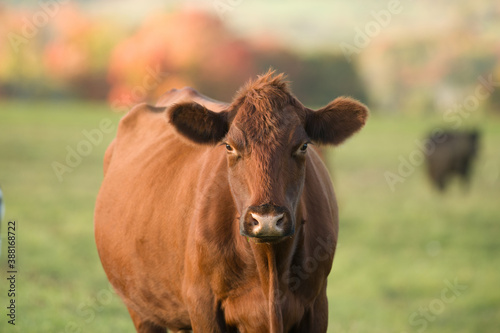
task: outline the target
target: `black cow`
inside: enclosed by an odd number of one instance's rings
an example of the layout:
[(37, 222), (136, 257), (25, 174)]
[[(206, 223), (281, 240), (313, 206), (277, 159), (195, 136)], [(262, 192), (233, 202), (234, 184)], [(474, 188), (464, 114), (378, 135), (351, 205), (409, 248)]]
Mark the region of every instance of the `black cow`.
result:
[(427, 168), (429, 176), (434, 185), (441, 191), (444, 191), (447, 184), (451, 176), (455, 174), (461, 178), (466, 186), (468, 186), (472, 164), (477, 155), (479, 144), (479, 138), (480, 134), (477, 130), (465, 131), (453, 131), (449, 130), (442, 133), (430, 135), (428, 138), (426, 157), (427, 155)]

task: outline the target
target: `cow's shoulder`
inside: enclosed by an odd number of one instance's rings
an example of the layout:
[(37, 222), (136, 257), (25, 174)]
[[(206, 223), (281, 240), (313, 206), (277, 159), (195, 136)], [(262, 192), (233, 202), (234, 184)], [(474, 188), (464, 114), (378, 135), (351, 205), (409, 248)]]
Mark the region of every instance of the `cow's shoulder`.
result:
[(157, 106), (149, 105), (145, 103), (141, 103), (133, 107), (120, 121), (117, 136), (123, 135), (127, 132), (137, 130), (138, 128), (145, 127), (149, 128), (151, 130), (156, 127), (163, 125), (160, 120), (164, 121), (166, 126), (166, 120), (165, 116), (166, 108)]

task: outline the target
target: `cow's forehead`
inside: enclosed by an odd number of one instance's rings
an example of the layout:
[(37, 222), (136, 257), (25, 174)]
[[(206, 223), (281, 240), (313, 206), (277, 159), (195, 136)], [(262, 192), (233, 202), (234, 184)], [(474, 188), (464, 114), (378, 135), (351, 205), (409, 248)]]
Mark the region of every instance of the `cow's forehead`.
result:
[(293, 105), (288, 105), (281, 108), (272, 108), (259, 110), (252, 106), (246, 107), (242, 107), (238, 112), (232, 123), (228, 136), (240, 142), (244, 142), (247, 145), (258, 145), (262, 144), (274, 146), (283, 146), (289, 143), (297, 130), (303, 127), (301, 120), (297, 113)]
[(264, 144), (281, 146), (287, 142), (290, 135), (305, 119), (305, 110), (301, 103), (292, 95), (288, 88), (288, 84), (284, 79), (283, 75), (273, 76), (272, 71), (260, 77), (256, 80), (248, 83), (238, 92), (230, 107), (231, 113), (231, 128), (227, 137), (233, 136), (238, 137), (245, 136), (246, 144)]

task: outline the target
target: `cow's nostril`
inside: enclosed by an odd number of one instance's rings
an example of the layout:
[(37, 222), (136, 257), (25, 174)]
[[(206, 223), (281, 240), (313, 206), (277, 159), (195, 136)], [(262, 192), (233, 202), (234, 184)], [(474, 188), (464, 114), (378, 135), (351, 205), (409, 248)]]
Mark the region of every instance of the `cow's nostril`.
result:
[(276, 226), (280, 226), (283, 222), (283, 218), (281, 218), (276, 222)]
[(259, 223), (256, 219), (252, 218), (252, 224), (255, 226), (259, 225)]

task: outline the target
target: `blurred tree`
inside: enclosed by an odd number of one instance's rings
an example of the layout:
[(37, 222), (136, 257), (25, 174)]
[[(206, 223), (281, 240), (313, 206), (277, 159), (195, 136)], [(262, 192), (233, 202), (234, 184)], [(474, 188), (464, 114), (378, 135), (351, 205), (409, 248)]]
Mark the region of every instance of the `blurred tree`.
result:
[(58, 15), (54, 16), (50, 25), (48, 41), (43, 52), (43, 62), (46, 76), (60, 89), (64, 87), (79, 97), (90, 99), (104, 99), (110, 93), (106, 78), (110, 54), (116, 42), (122, 38), (124, 34), (120, 25), (108, 18), (104, 19), (92, 19), (83, 13), (76, 5), (70, 3), (60, 8)]
[(268, 49), (263, 52), (256, 55), (258, 71), (265, 71), (269, 66), (288, 74), (288, 79), (292, 82), (292, 89), (297, 98), (306, 105), (312, 107), (317, 107), (325, 105), (338, 96), (351, 96), (367, 104), (367, 97), (364, 84), (361, 79), (353, 64), (348, 62), (343, 55), (323, 53), (302, 57), (285, 49), (278, 49), (270, 50)]
[[(234, 37), (225, 27), (217, 17), (207, 13), (191, 9), (187, 9), (168, 14), (159, 14), (149, 19), (129, 38), (120, 43), (113, 52), (108, 73), (108, 79), (113, 88), (109, 99), (114, 100), (118, 94), (122, 98), (128, 99), (136, 103), (148, 97), (155, 97), (172, 88), (182, 88), (178, 85), (193, 85), (202, 92), (214, 98), (225, 100), (230, 99), (236, 88), (254, 73), (253, 61), (250, 46), (245, 42)], [(152, 72), (158, 73), (158, 80), (149, 80)], [(142, 90), (144, 94), (132, 96), (134, 88), (137, 91)], [(155, 81), (155, 85), (146, 84), (148, 80), (151, 82)]]
[(318, 54), (302, 60), (300, 67), (300, 73), (298, 73), (298, 80), (293, 83), (294, 90), (299, 98), (303, 103), (315, 106), (321, 106), (326, 104), (336, 97), (344, 95), (353, 97), (365, 103), (368, 103), (364, 84), (358, 74), (352, 63), (349, 63), (343, 55), (323, 54)]
[[(340, 95), (349, 95), (366, 102), (366, 93), (362, 82), (353, 65), (348, 63), (341, 55), (321, 54), (303, 58), (285, 48), (269, 35), (263, 36), (249, 40), (242, 40), (234, 36), (222, 23), (219, 18), (210, 14), (191, 9), (185, 9), (171, 14), (159, 14), (149, 19), (129, 38), (120, 43), (113, 52), (108, 73), (108, 78), (112, 88), (109, 98), (115, 105), (117, 99), (138, 102), (149, 97), (155, 97), (172, 88), (180, 88), (180, 85), (192, 85), (203, 93), (217, 99), (229, 101), (240, 86), (249, 79), (271, 67), (288, 74), (289, 80), (293, 82), (293, 90), (301, 100), (310, 105), (323, 105)], [(163, 76), (157, 87), (146, 87), (144, 83), (152, 69), (156, 68)], [(134, 94), (133, 89), (143, 94)]]
[(28, 9), (17, 7), (0, 7), (0, 37), (8, 42), (0, 45), (0, 95), (16, 96), (25, 98), (34, 97), (59, 96), (63, 95), (87, 98), (105, 98), (109, 88), (106, 82), (106, 75), (110, 52), (115, 42), (123, 37), (123, 28), (109, 19), (92, 19), (73, 3), (43, 2), (39, 6)]
[(0, 44), (0, 95), (8, 96), (15, 95), (25, 97), (33, 97), (43, 94), (44, 88), (41, 84), (43, 81), (43, 69), (40, 65), (38, 54), (43, 45), (39, 39), (35, 38), (38, 32), (34, 27), (28, 26), (30, 22), (25, 19), (30, 16), (31, 12), (25, 9), (21, 9), (11, 10), (6, 7), (0, 7), (0, 37), (4, 42)]

